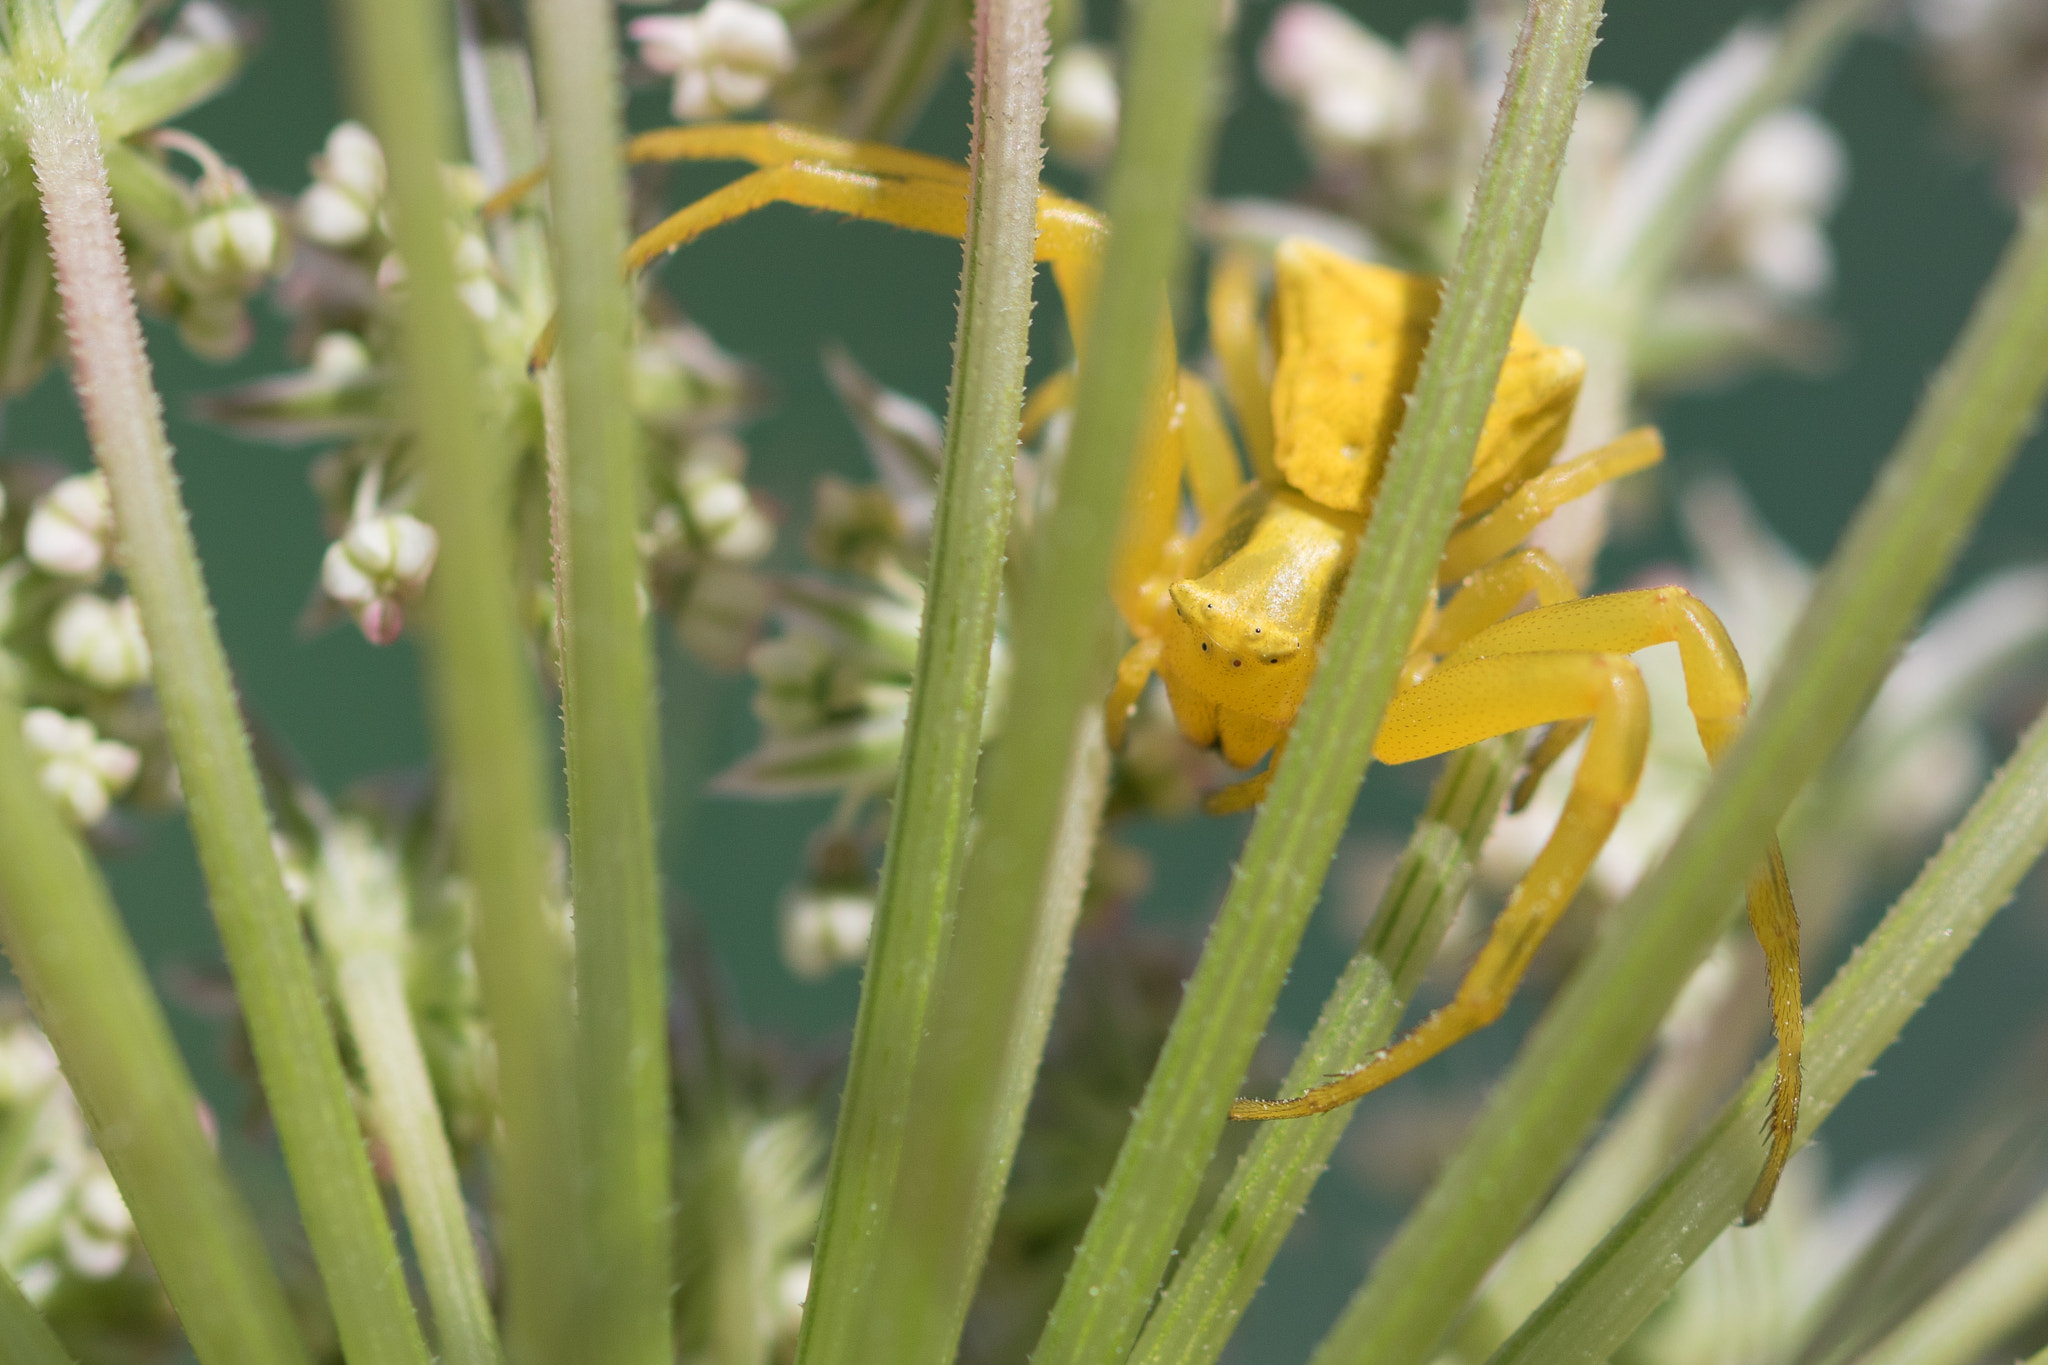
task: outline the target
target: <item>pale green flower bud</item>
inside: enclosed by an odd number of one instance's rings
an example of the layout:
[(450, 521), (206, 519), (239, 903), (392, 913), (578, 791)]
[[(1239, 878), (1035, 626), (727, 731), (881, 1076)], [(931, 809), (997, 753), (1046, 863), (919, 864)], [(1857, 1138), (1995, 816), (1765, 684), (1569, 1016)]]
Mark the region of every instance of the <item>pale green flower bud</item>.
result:
[(321, 586), (328, 597), (349, 610), (373, 644), (389, 644), (403, 630), (402, 603), (420, 593), (430, 575), (438, 552), (438, 537), (431, 526), (405, 513), (381, 513), (353, 522), (340, 540), (331, 544), (322, 559)]
[(90, 721), (47, 708), (34, 708), (25, 713), (22, 724), (24, 742), (37, 766), (39, 783), (74, 824), (88, 828), (104, 818), (113, 797), (127, 790), (140, 770), (140, 755), (127, 745), (101, 738)]
[(312, 161), (314, 181), (300, 196), (297, 213), (299, 230), (311, 241), (337, 249), (349, 249), (363, 244), (377, 228), (379, 208), (385, 189), (385, 162), (378, 142), (361, 124), (350, 121), (337, 125), (327, 139), (323, 154)]
[(78, 593), (63, 603), (51, 618), (48, 639), (53, 656), (66, 673), (100, 690), (118, 693), (148, 681), (151, 665), (150, 651), (133, 597), (111, 601), (92, 593)]
[(686, 647), (712, 666), (724, 668), (736, 667), (743, 659), (770, 607), (770, 590), (758, 575), (738, 565), (713, 561), (703, 566), (692, 578), (674, 618), (675, 628)]
[(33, 507), (25, 530), (24, 547), (27, 559), (39, 569), (54, 576), (95, 581), (105, 569), (114, 527), (110, 500), (103, 476), (96, 471), (67, 478), (54, 485)]
[(279, 265), (281, 236), (275, 214), (266, 206), (250, 197), (200, 215), (184, 231), (179, 242), (178, 271), (186, 286), (196, 292), (214, 291), (248, 292), (258, 280), (272, 273)]
[(738, 441), (726, 433), (712, 432), (695, 439), (677, 466), (674, 480), (688, 519), (702, 546), (717, 558), (738, 564), (751, 564), (763, 558), (773, 546), (773, 527), (757, 507), (741, 478), (746, 454)]

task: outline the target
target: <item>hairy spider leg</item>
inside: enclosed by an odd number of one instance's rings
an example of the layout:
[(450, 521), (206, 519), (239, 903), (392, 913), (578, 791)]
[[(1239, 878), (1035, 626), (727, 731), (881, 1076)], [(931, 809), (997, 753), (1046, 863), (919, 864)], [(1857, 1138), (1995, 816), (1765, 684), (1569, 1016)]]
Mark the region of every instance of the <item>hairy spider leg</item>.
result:
[(1252, 254), (1243, 250), (1225, 250), (1212, 271), (1207, 300), (1209, 344), (1221, 367), (1225, 386), (1251, 465), (1261, 479), (1273, 483), (1284, 482), (1273, 457), (1275, 440), (1266, 352), (1267, 330), (1260, 315), (1258, 267)]
[[(1404, 1038), (1346, 1076), (1285, 1101), (1239, 1100), (1231, 1109), (1233, 1119), (1269, 1119), (1320, 1114), (1370, 1092), (1499, 1017), (1540, 943), (1574, 896), (1636, 784), (1647, 735), (1647, 705), (1640, 677), (1625, 655), (1661, 642), (1678, 644), (1690, 708), (1710, 761), (1718, 762), (1740, 729), (1749, 694), (1741, 663), (1717, 617), (1683, 588), (1669, 587), (1561, 602), (1501, 621), (1471, 637), (1422, 682), (1396, 695), (1373, 746), (1379, 762), (1407, 762), (1541, 723), (1590, 719), (1588, 745), (1557, 828), (1516, 889), (1453, 999)], [(1748, 885), (1749, 917), (1767, 960), (1778, 1053), (1767, 1159), (1744, 1213), (1748, 1222), (1762, 1217), (1790, 1151), (1798, 1114), (1803, 1023), (1797, 919), (1775, 837)]]
[(1560, 506), (1584, 496), (1603, 484), (1653, 466), (1663, 459), (1664, 448), (1660, 433), (1650, 426), (1632, 430), (1589, 452), (1553, 466), (1528, 479), (1489, 511), (1459, 529), (1449, 540), (1438, 573), (1439, 584), (1454, 583), (1518, 545)]

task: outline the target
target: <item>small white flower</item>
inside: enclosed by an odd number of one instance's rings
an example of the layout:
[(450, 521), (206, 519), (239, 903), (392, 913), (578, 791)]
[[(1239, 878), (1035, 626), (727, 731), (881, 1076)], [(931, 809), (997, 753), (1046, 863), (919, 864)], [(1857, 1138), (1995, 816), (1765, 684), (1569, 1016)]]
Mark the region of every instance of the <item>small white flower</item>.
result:
[(770, 606), (770, 591), (759, 575), (739, 565), (713, 560), (696, 572), (675, 615), (674, 625), (686, 648), (714, 667), (735, 667), (741, 662)]
[(320, 179), (373, 205), (383, 197), (386, 181), (386, 167), (380, 144), (372, 133), (359, 122), (348, 120), (337, 125), (329, 134), (315, 172)]
[(348, 378), (367, 373), (374, 362), (367, 346), (355, 333), (338, 330), (324, 333), (314, 341), (310, 360), (311, 370), (324, 377)]
[(1732, 252), (1743, 271), (1777, 295), (1807, 298), (1825, 289), (1832, 279), (1832, 255), (1820, 224), (1840, 198), (1846, 174), (1846, 156), (1837, 136), (1827, 125), (1805, 110), (1787, 109), (1763, 119), (1739, 143), (1718, 186), (1718, 208), (1732, 240)]
[(59, 1062), (47, 1039), (37, 1029), (18, 1027), (0, 1034), (0, 1104), (12, 1105), (39, 1100), (59, 1078)]
[(110, 500), (103, 476), (96, 471), (67, 478), (54, 485), (36, 504), (27, 523), (24, 548), (28, 559), (38, 568), (54, 576), (93, 580), (104, 570), (114, 528)]
[(297, 226), (307, 239), (322, 245), (339, 249), (354, 247), (368, 238), (375, 223), (373, 210), (361, 201), (335, 186), (317, 180), (300, 195), (297, 206)]
[(627, 32), (640, 46), (641, 60), (654, 71), (673, 76), (672, 111), (679, 120), (703, 120), (752, 109), (766, 100), (776, 81), (794, 68), (797, 53), (786, 22), (777, 11), (748, 0), (712, 0), (695, 14), (649, 16), (633, 21)]
[(38, 767), (38, 782), (75, 824), (86, 828), (98, 823), (105, 815), (113, 797), (131, 786), (140, 768), (140, 755), (129, 746), (100, 738), (92, 722), (48, 708), (34, 708), (25, 713), (22, 724), (24, 741)]
[(387, 644), (396, 639), (403, 626), (401, 604), (423, 590), (438, 554), (438, 536), (431, 526), (405, 513), (380, 513), (353, 522), (340, 539), (329, 546), (322, 559), (321, 586), (328, 597), (349, 610), (372, 643)]
[(216, 289), (244, 292), (278, 266), (281, 236), (275, 216), (268, 207), (252, 199), (244, 199), (199, 216), (182, 232), (179, 262), (183, 279), (194, 291)]
[(719, 559), (738, 564), (756, 563), (773, 547), (773, 527), (754, 502), (741, 477), (746, 453), (736, 440), (723, 433), (711, 433), (696, 439), (677, 466), (675, 480), (686, 514), (704, 548)]
[(314, 182), (300, 196), (297, 213), (299, 229), (309, 240), (338, 249), (348, 249), (363, 243), (376, 227), (378, 210), (385, 188), (385, 162), (378, 142), (363, 125), (350, 121), (337, 125), (327, 139), (323, 154), (313, 160)]
[(872, 895), (863, 892), (810, 887), (794, 890), (783, 902), (780, 919), (780, 945), (785, 964), (794, 975), (806, 979), (820, 979), (841, 967), (865, 960), (876, 906)]
[(1365, 151), (1411, 131), (1419, 116), (1418, 93), (1400, 51), (1333, 6), (1300, 0), (1279, 11), (1258, 56), (1261, 76), (1273, 92), (1301, 109), (1309, 142), (1320, 151), (1340, 153)]
[(93, 593), (78, 593), (62, 604), (52, 617), (48, 638), (53, 657), (68, 674), (103, 691), (121, 691), (143, 684), (149, 677), (152, 658), (135, 602), (131, 596), (112, 602)]
[(1116, 143), (1120, 116), (1120, 94), (1113, 65), (1102, 48), (1079, 42), (1063, 49), (1053, 60), (1048, 76), (1046, 137), (1053, 153), (1084, 168), (1098, 169), (1107, 163)]

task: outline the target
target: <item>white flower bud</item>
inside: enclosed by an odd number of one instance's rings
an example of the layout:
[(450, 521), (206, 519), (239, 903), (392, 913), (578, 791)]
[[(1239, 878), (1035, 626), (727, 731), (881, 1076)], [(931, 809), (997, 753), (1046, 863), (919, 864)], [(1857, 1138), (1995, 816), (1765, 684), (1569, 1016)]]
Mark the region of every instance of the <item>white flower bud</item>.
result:
[(1072, 44), (1056, 55), (1048, 74), (1046, 135), (1049, 147), (1056, 155), (1085, 168), (1096, 169), (1106, 164), (1116, 144), (1120, 113), (1120, 95), (1115, 72), (1108, 57), (1100, 48), (1089, 44)]
[(375, 222), (373, 208), (343, 190), (323, 181), (317, 181), (300, 194), (297, 206), (297, 223), (300, 233), (313, 242), (336, 249), (349, 249), (369, 238)]
[(0, 1037), (0, 1104), (12, 1105), (40, 1100), (60, 1074), (58, 1061), (46, 1037), (34, 1028), (19, 1025)]
[(374, 578), (356, 564), (341, 540), (329, 545), (323, 556), (320, 577), (321, 590), (332, 600), (352, 610), (366, 606), (380, 595), (379, 586)]
[(640, 46), (641, 61), (657, 72), (674, 76), (671, 106), (676, 117), (685, 120), (711, 119), (753, 108), (767, 99), (776, 80), (793, 69), (797, 55), (786, 21), (777, 11), (749, 0), (712, 0), (695, 14), (648, 16), (630, 23), (628, 33)]
[(1718, 188), (1722, 203), (1737, 214), (1756, 212), (1793, 212), (1820, 216), (1834, 208), (1846, 181), (1846, 154), (1838, 136), (1825, 122), (1804, 109), (1782, 109), (1758, 121), (1744, 136), (1731, 155)]
[(1257, 59), (1261, 76), (1273, 92), (1301, 109), (1309, 143), (1323, 152), (1343, 154), (1366, 150), (1408, 131), (1419, 118), (1417, 87), (1398, 50), (1331, 5), (1300, 0), (1279, 11)]
[(350, 526), (341, 543), (358, 566), (408, 592), (423, 585), (433, 566), (438, 550), (438, 536), (431, 526), (405, 513), (388, 513), (361, 520)]
[(373, 360), (364, 341), (352, 332), (336, 330), (322, 334), (314, 343), (311, 356), (311, 369), (324, 377), (349, 378), (366, 373), (372, 368)]
[(73, 823), (83, 828), (97, 824), (105, 815), (113, 797), (129, 788), (140, 769), (140, 756), (129, 746), (101, 738), (90, 721), (47, 708), (34, 708), (25, 713), (22, 724), (24, 742), (38, 768), (38, 782)]
[(779, 919), (779, 940), (784, 963), (794, 975), (804, 979), (820, 979), (839, 967), (861, 962), (866, 958), (876, 905), (872, 896), (862, 892), (807, 887), (795, 890), (784, 900)]
[(718, 558), (737, 564), (750, 564), (762, 559), (773, 546), (773, 527), (754, 502), (740, 476), (745, 460), (744, 448), (728, 434), (714, 433), (698, 438), (676, 468), (676, 484), (689, 520), (705, 548)]
[(89, 1281), (106, 1280), (119, 1273), (128, 1260), (130, 1247), (127, 1239), (99, 1235), (77, 1218), (66, 1218), (60, 1228), (60, 1239), (66, 1261), (77, 1275)]
[(275, 217), (268, 207), (249, 198), (201, 215), (185, 229), (180, 242), (180, 272), (188, 286), (197, 291), (212, 289), (247, 290), (255, 281), (271, 273), (278, 264), (280, 235)]
[(385, 194), (386, 164), (379, 143), (373, 134), (360, 123), (350, 120), (339, 124), (330, 132), (315, 170), (317, 178), (373, 206)]
[(112, 508), (103, 475), (96, 472), (68, 477), (52, 487), (33, 507), (25, 530), (25, 552), (29, 561), (44, 572), (57, 576), (90, 580), (98, 577), (105, 567), (113, 530)]
[(113, 603), (93, 593), (78, 593), (63, 603), (52, 617), (47, 638), (55, 660), (68, 674), (103, 691), (124, 691), (148, 680), (151, 664), (150, 651), (135, 602), (130, 596)]

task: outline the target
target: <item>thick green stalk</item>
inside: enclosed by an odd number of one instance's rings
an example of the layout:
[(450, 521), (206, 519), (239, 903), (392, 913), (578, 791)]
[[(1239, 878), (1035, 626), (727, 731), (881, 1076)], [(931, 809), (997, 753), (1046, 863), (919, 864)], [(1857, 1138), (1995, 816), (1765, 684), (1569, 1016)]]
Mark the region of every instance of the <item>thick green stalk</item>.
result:
[(433, 1316), (439, 1359), (450, 1365), (498, 1365), (502, 1353), (457, 1170), (407, 998), (404, 961), (409, 912), (402, 868), (361, 823), (342, 818), (322, 827), (311, 919), (332, 972), (339, 1003), (367, 1079), (374, 1126), (388, 1153)]
[[(1044, 14), (1040, 0), (983, 0), (977, 49), (975, 131), (960, 300), (939, 495), (911, 706), (847, 1082), (835, 1135), (813, 1282), (798, 1355), (805, 1365), (849, 1361), (862, 1333), (877, 1326), (867, 1285), (878, 1262), (879, 1237), (894, 1208), (895, 1184), (933, 989), (958, 894), (970, 819), (1012, 499), (1028, 340), (1043, 112)], [(1073, 729), (1068, 723), (1055, 743), (1062, 757)]]
[(1367, 590), (1345, 592), (1270, 798), (1254, 827), (1235, 877), (1035, 1357), (1039, 1365), (1086, 1365), (1123, 1357), (1138, 1333), (1259, 1035), (1270, 1013), (1363, 779), (1378, 722), (1427, 597), (1527, 283), (1578, 100), (1601, 9), (1598, 0), (1536, 0), (1526, 19), (1456, 267), (1349, 581)]
[(2031, 422), (2048, 378), (2048, 214), (2035, 207), (1818, 585), (1783, 651), (1786, 661), (1670, 853), (1611, 916), (1600, 940), (1539, 1025), (1459, 1152), (1376, 1266), (1314, 1358), (1317, 1365), (1405, 1365), (1425, 1359), (1487, 1271), (1541, 1202), (1630, 1071), (1680, 987), (1733, 916), (1739, 886), (1798, 789), (1834, 754), (1879, 686), (1897, 647), (1944, 576)]
[[(1897, 1036), (2048, 846), (2048, 717), (2039, 719), (1942, 848), (1827, 988), (1811, 1012), (1806, 1054), (1807, 1100), (1801, 1122), (1801, 1141), (1833, 1110)], [(1766, 1061), (1668, 1175), (1578, 1267), (1493, 1358), (1493, 1365), (1602, 1361), (1623, 1344), (1666, 1296), (1682, 1274), (1739, 1215), (1756, 1173), (1758, 1127), (1767, 1107), (1774, 1068)], [(2035, 1251), (2033, 1269), (2048, 1262), (2048, 1251)], [(1920, 1362), (1932, 1357), (1917, 1355), (1893, 1357)]]
[[(1386, 1042), (1468, 888), (1477, 856), (1499, 810), (1523, 747), (1499, 738), (1451, 755), (1380, 902), (1371, 926), (1282, 1084), (1281, 1093), (1296, 1094), (1367, 1056)], [(1353, 1106), (1309, 1119), (1263, 1125), (1213, 1205), (1131, 1356), (1134, 1365), (1203, 1365), (1219, 1357), (1357, 1108)]]
[(583, 1161), (591, 1215), (593, 1295), (586, 1318), (595, 1334), (586, 1347), (594, 1358), (631, 1365), (656, 1365), (673, 1357), (670, 1305), (673, 1188), (670, 1143), (666, 948), (659, 896), (653, 810), (655, 735), (654, 671), (640, 605), (640, 448), (628, 393), (631, 304), (618, 265), (627, 240), (615, 18), (610, 0), (547, 0), (531, 8), (536, 73), (549, 140), (549, 180), (560, 325), (561, 420), (566, 458), (566, 545), (557, 545), (571, 869), (576, 930)]
[(195, 1352), (208, 1365), (303, 1365), (305, 1358), (282, 1288), (264, 1252), (253, 1218), (226, 1176), (200, 1125), (201, 1102), (139, 959), (98, 873), (35, 783), (32, 761), (21, 739), (21, 713), (10, 698), (0, 697), (0, 942), (57, 1056)]
[(138, 605), (154, 662), (153, 674), (218, 927), (309, 1238), (345, 1348), (355, 1365), (424, 1365), (426, 1354), (308, 956), (270, 844), (270, 824), (182, 503), (107, 190), (98, 131), (85, 95), (57, 83), (17, 94), (42, 197), (72, 351), (74, 378), (96, 459), (107, 478), (118, 528), (117, 555)]
[(429, 648), (439, 752), (462, 867), (479, 907), (476, 938), (482, 993), (497, 1053), (498, 1105), (502, 1125), (495, 1179), (504, 1267), (507, 1351), (516, 1365), (579, 1360), (586, 1342), (579, 1307), (587, 1280), (576, 1154), (574, 1040), (568, 964), (543, 875), (544, 831), (540, 730), (531, 674), (512, 596), (505, 459), (501, 434), (485, 432), (478, 392), (478, 349), (472, 321), (456, 298), (439, 169), (452, 118), (438, 7), (404, 0), (352, 0), (339, 6), (361, 101), (385, 147), (398, 244), (408, 272), (405, 336), (408, 415), (426, 459), (425, 501), (442, 546), (429, 591)]
[(2048, 1299), (2048, 1196), (2037, 1200), (2025, 1213), (1865, 1357), (1860, 1365), (1968, 1365), (2037, 1315)]
[(4, 1270), (0, 1270), (0, 1357), (15, 1365), (73, 1365), (72, 1358), (49, 1326), (43, 1320), (15, 1282)]

